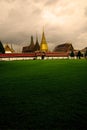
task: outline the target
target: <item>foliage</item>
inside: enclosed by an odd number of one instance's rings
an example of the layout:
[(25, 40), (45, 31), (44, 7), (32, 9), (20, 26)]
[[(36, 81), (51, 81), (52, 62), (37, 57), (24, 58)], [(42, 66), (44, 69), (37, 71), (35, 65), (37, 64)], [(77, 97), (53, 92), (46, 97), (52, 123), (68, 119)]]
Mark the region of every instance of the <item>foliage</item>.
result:
[(80, 59), (82, 55), (81, 51), (78, 51), (77, 56), (79, 59)]
[(5, 50), (3, 46), (1, 40), (0, 42), (0, 53), (5, 53)]
[(85, 58), (87, 58), (87, 49), (85, 53)]
[(74, 52), (72, 51), (71, 50), (70, 56), (73, 57), (75, 56)]

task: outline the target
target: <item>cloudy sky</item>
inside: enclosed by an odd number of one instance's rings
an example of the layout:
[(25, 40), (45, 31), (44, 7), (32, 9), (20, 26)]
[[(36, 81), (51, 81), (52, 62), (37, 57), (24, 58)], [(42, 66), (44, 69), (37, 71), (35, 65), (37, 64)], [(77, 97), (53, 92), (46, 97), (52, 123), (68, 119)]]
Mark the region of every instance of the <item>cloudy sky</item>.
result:
[(71, 42), (73, 45), (75, 49), (82, 49), (87, 46), (87, 0), (40, 0), (0, 0), (0, 40), (4, 43), (11, 43), (15, 46), (17, 47), (19, 46), (20, 48), (25, 45), (29, 45), (31, 35), (35, 36), (34, 37), (34, 40), (35, 42), (36, 32), (38, 35), (39, 42), (41, 42), (41, 37), (43, 29), (43, 25), (44, 26), (45, 34), (48, 45), (51, 50), (57, 45), (60, 44), (67, 42)]

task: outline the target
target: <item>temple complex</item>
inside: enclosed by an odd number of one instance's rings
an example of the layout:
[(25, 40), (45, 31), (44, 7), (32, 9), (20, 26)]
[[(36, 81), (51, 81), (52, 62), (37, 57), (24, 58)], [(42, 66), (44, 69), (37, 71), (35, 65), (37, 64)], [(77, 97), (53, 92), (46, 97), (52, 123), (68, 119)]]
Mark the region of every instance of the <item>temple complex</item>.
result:
[(31, 36), (31, 41), (29, 46), (27, 46), (23, 47), (22, 51), (23, 53), (34, 52), (38, 51), (41, 52), (48, 52), (48, 47), (45, 36), (44, 31), (43, 31), (42, 35), (41, 44), (39, 46), (38, 38), (36, 34), (36, 43), (34, 45), (33, 36)]

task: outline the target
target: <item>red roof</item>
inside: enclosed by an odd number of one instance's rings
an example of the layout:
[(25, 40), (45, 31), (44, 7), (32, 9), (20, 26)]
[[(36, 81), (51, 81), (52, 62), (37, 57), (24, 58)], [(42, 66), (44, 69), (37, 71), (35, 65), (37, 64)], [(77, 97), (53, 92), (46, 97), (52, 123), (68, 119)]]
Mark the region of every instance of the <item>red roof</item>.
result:
[(7, 54), (0, 54), (0, 58), (15, 57), (34, 57), (35, 55), (35, 53), (27, 53), (29, 54), (25, 53), (26, 54), (20, 53), (10, 53), (12, 54), (9, 53)]
[(29, 57), (42, 56), (43, 54), (47, 57), (68, 57), (70, 55), (68, 53), (64, 52), (49, 52), (45, 53), (39, 52), (35, 52), (37, 53), (12, 53), (4, 54), (0, 54), (0, 58), (6, 58), (19, 57)]

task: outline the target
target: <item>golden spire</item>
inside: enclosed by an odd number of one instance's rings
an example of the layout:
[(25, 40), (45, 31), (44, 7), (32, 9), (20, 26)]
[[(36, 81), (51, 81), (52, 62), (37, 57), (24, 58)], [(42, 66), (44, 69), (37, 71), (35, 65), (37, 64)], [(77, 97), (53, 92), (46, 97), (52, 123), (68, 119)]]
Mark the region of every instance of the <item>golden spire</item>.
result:
[(48, 51), (48, 47), (45, 36), (44, 31), (44, 27), (43, 29), (42, 38), (40, 46), (40, 51), (48, 52), (46, 51)]

